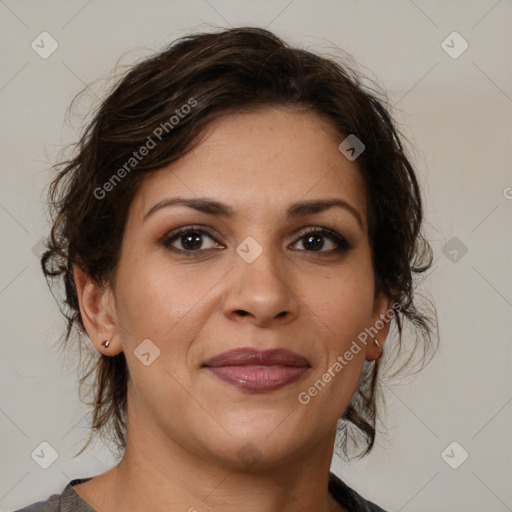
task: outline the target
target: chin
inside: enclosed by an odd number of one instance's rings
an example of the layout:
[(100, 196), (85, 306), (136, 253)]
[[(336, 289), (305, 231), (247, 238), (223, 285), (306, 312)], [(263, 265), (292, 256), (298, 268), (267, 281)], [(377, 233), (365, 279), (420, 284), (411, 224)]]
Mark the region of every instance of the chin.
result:
[(293, 413), (289, 415), (289, 409), (280, 408), (279, 410), (246, 412), (243, 420), (236, 422), (232, 416), (219, 421), (229, 434), (224, 431), (222, 436), (210, 436), (201, 440), (202, 449), (210, 453), (217, 463), (239, 470), (247, 469), (252, 472), (267, 470), (301, 458), (321, 440), (316, 438), (321, 429), (303, 423), (293, 422)]
[(273, 439), (260, 435), (260, 437), (254, 437), (251, 441), (248, 437), (231, 440), (227, 445), (223, 442), (219, 447), (209, 446), (210, 450), (216, 450), (212, 454), (218, 463), (237, 471), (257, 472), (268, 471), (301, 458), (303, 451), (302, 445), (298, 440), (294, 440), (287, 436), (277, 437)]

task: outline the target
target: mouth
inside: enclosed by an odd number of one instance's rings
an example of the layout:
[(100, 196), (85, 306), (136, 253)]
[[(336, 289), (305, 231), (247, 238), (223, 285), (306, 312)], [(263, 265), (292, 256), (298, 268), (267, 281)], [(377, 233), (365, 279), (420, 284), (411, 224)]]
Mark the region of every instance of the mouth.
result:
[(250, 348), (239, 348), (222, 353), (208, 360), (203, 366), (219, 379), (241, 389), (256, 392), (261, 392), (277, 390), (298, 380), (311, 367), (304, 357), (285, 349), (274, 349), (263, 351)]

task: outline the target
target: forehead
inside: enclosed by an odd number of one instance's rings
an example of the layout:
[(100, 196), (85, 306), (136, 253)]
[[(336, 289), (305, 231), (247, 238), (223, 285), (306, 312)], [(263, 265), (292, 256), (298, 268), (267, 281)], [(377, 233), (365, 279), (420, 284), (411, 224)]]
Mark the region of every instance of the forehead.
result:
[(167, 167), (151, 173), (145, 178), (133, 201), (131, 210), (139, 220), (156, 203), (171, 196), (200, 197), (208, 196), (231, 205), (233, 209), (254, 217), (260, 212), (281, 214), (285, 207), (300, 200), (338, 197), (347, 201), (360, 211), (366, 225), (366, 205), (363, 179), (355, 161), (350, 161), (341, 154), (338, 147), (343, 138), (328, 120), (312, 112), (305, 112), (283, 107), (273, 107), (256, 111), (225, 115), (209, 124), (200, 143), (183, 158)]

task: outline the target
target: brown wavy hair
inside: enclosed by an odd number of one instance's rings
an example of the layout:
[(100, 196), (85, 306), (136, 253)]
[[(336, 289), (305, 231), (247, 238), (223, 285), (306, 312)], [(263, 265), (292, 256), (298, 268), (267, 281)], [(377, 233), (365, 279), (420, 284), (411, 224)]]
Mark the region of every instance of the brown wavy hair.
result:
[[(422, 234), (423, 208), (418, 179), (403, 146), (403, 137), (393, 120), (385, 93), (364, 83), (371, 81), (349, 64), (349, 58), (323, 57), (300, 48), (291, 47), (273, 33), (260, 28), (242, 27), (181, 37), (160, 52), (131, 65), (97, 107), (81, 133), (72, 156), (54, 165), (56, 175), (49, 186), (48, 201), (52, 225), (40, 262), (50, 290), (57, 279), (64, 283), (65, 297), (57, 300), (67, 321), (67, 330), (62, 339), (64, 345), (74, 344), (80, 348), (79, 369), (81, 399), (86, 382), (93, 380), (84, 397), (93, 396), (90, 436), (81, 453), (96, 434), (111, 441), (122, 451), (126, 443), (127, 365), (123, 352), (111, 357), (90, 350), (83, 352), (86, 331), (81, 318), (73, 271), (75, 264), (99, 284), (113, 284), (129, 207), (146, 173), (160, 169), (176, 161), (198, 144), (206, 126), (220, 116), (273, 106), (285, 106), (311, 111), (327, 119), (339, 134), (341, 142), (348, 134), (354, 134), (364, 143), (365, 149), (356, 162), (364, 179), (368, 203), (369, 233), (377, 292), (384, 292), (395, 304), (393, 316), (398, 341), (395, 359), (405, 351), (409, 356), (402, 367), (406, 366), (419, 347), (421, 368), (427, 363), (427, 355), (435, 344), (433, 334), (437, 327), (435, 308), (423, 313), (414, 301), (416, 294), (415, 277), (429, 269), (432, 263), (432, 249)], [(348, 455), (349, 441), (357, 445), (362, 441), (367, 447), (357, 456), (364, 456), (373, 448), (376, 434), (377, 404), (382, 395), (380, 372), (381, 360), (365, 363), (357, 391), (338, 423), (338, 442), (344, 456)], [(134, 160), (134, 152), (156, 137), (159, 142), (143, 158)], [(404, 321), (408, 322), (415, 334), (402, 343)]]

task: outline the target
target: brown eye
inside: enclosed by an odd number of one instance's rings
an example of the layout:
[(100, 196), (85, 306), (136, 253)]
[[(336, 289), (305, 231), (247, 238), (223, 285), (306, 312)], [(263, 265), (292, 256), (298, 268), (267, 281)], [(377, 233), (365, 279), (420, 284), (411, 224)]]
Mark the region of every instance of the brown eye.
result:
[[(298, 241), (302, 241), (303, 247), (309, 252), (330, 252), (334, 251), (337, 252), (346, 251), (352, 248), (352, 247), (344, 237), (333, 231), (322, 228), (318, 228), (314, 229), (311, 229), (301, 235)], [(332, 249), (323, 250), (326, 244), (324, 239), (329, 239), (334, 246)]]
[[(168, 248), (172, 245), (175, 250), (179, 252), (197, 252), (212, 248), (218, 245), (211, 235), (203, 229), (191, 227), (187, 227), (181, 229), (178, 231), (166, 236), (162, 241), (164, 247)], [(214, 242), (213, 247), (204, 247), (204, 241), (203, 239), (205, 236)], [(177, 241), (178, 247), (174, 245)]]

